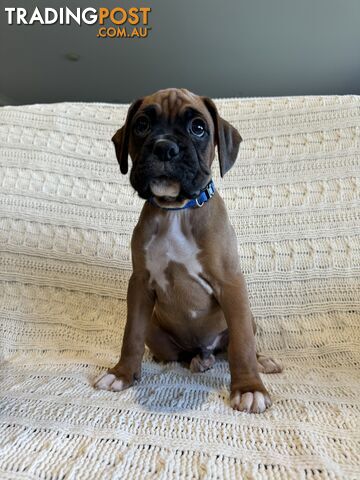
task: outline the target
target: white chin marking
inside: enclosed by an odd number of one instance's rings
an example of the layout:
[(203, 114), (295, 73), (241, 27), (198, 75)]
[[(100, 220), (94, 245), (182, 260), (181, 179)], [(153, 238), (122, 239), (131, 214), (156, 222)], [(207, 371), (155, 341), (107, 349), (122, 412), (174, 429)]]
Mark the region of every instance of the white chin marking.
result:
[(180, 191), (180, 182), (168, 179), (155, 179), (150, 182), (150, 188), (153, 195), (160, 197), (170, 197), (175, 198), (179, 195)]

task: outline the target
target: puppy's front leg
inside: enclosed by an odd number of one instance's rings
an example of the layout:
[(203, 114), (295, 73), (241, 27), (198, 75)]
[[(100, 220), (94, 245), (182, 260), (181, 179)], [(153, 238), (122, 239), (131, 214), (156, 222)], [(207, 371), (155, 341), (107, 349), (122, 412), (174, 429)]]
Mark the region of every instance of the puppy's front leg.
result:
[(145, 335), (146, 327), (151, 317), (154, 305), (154, 296), (153, 292), (149, 290), (146, 275), (133, 273), (129, 282), (127, 296), (127, 320), (124, 333), (120, 359), (118, 363), (105, 374), (98, 378), (94, 384), (95, 388), (114, 391), (120, 391), (132, 385), (134, 381), (140, 379), (141, 373), (141, 364), (145, 346)]
[(222, 284), (218, 300), (223, 310), (228, 327), (229, 334), (228, 355), (231, 377), (231, 406), (237, 410), (255, 413), (262, 413), (271, 403), (270, 397), (259, 375), (258, 370), (252, 315), (249, 304), (245, 281), (242, 275), (235, 275)]

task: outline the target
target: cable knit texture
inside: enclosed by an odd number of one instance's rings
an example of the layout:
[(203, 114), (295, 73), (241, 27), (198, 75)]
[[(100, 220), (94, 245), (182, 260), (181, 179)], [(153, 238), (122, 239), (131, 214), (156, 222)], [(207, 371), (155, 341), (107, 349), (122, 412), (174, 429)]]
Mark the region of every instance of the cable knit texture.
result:
[(351, 479), (360, 478), (359, 346), (360, 272), (359, 217), (360, 97), (351, 96), (331, 96), (217, 100), (221, 115), (236, 126), (244, 139), (234, 168), (222, 180), (214, 163), (214, 181), (225, 201), (237, 235), (242, 267), (247, 279), (251, 304), (258, 325), (257, 342), (260, 350), (279, 359), (286, 367), (282, 374), (261, 376), (273, 397), (273, 406), (261, 416), (232, 411), (229, 404), (229, 368), (223, 358), (207, 373), (193, 374), (178, 364), (156, 364), (147, 351), (143, 363), (143, 378), (136, 386), (121, 393), (94, 390), (93, 379), (118, 360), (125, 321), (125, 297), (130, 271), (130, 237), (143, 203), (120, 174), (110, 138), (124, 121), (127, 105), (69, 103), (1, 108), (0, 115), (0, 479), (90, 480), (95, 479)]

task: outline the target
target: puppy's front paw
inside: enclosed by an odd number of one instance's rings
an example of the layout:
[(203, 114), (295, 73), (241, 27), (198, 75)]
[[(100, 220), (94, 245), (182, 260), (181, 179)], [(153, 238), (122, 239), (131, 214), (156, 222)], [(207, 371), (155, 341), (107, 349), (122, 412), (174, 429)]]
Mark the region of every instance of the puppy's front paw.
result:
[(118, 377), (111, 373), (106, 372), (99, 376), (95, 381), (94, 386), (96, 389), (112, 391), (117, 392), (121, 391), (131, 386), (133, 382), (130, 382), (123, 377)]
[(269, 394), (265, 391), (266, 392), (257, 391), (240, 393), (240, 390), (236, 390), (231, 393), (230, 402), (231, 406), (233, 409), (249, 413), (263, 413), (267, 408), (271, 406), (271, 400)]

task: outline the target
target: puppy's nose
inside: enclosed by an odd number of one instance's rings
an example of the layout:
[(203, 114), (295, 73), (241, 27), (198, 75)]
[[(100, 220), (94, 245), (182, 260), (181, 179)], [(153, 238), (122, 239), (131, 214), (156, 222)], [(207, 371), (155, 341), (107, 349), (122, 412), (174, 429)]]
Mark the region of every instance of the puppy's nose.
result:
[(155, 142), (153, 149), (154, 154), (160, 159), (164, 161), (167, 161), (172, 159), (178, 155), (179, 153), (179, 149), (178, 145), (174, 142), (170, 140), (164, 139), (160, 139)]

